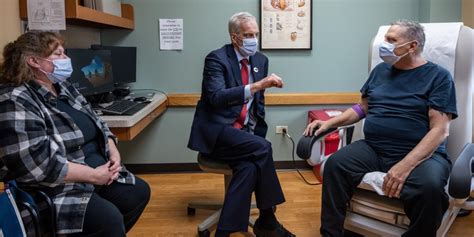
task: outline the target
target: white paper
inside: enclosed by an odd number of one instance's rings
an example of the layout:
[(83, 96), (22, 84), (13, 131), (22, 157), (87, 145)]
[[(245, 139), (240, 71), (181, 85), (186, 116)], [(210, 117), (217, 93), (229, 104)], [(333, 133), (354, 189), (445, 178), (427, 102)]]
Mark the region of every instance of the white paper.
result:
[(183, 19), (159, 19), (160, 46), (160, 50), (183, 50)]
[(65, 4), (64, 0), (27, 0), (28, 25), (30, 30), (66, 30), (65, 15)]
[(363, 178), (362, 182), (357, 186), (360, 188), (367, 190), (371, 190), (375, 191), (378, 195), (384, 196), (385, 194), (383, 190), (383, 184), (384, 178), (386, 175), (386, 173), (376, 171), (374, 172), (366, 173)]

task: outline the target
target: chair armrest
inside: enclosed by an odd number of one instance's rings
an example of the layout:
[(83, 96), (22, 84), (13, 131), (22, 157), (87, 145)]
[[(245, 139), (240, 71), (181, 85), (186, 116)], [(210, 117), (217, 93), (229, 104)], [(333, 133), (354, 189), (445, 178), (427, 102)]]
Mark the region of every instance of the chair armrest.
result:
[[(27, 211), (31, 216), (31, 221), (32, 221), (35, 233), (34, 237), (35, 236), (41, 236), (41, 230), (39, 214), (37, 208), (30, 203), (26, 201), (17, 201), (17, 204), (20, 209), (23, 209)], [(25, 232), (27, 228), (25, 225)], [(23, 222), (25, 222), (24, 219)]]
[[(47, 233), (47, 236), (55, 237), (57, 236), (56, 231), (56, 209), (52, 199), (43, 191), (37, 188), (33, 187), (25, 187), (22, 189), (28, 193), (33, 195), (35, 202), (40, 203), (44, 203), (46, 206), (46, 213), (47, 217), (40, 217), (40, 210), (39, 206), (35, 207), (38, 213), (38, 220), (34, 220), (42, 227), (39, 230), (41, 234)], [(48, 226), (50, 228), (44, 228)]]
[(301, 159), (306, 160), (310, 158), (311, 157), (311, 153), (312, 147), (315, 142), (320, 140), (322, 139), (329, 134), (339, 129), (336, 128), (331, 128), (321, 133), (316, 136), (305, 136), (301, 137), (299, 141), (298, 141), (296, 153)]
[(471, 165), (472, 159), (474, 156), (474, 144), (468, 142), (464, 147), (455, 162), (452, 169), (449, 182), (448, 191), (450, 196), (457, 199), (465, 199), (469, 197), (471, 192), (471, 182), (472, 176)]
[(297, 145), (297, 149), (296, 153), (301, 159), (306, 160), (310, 158), (311, 156), (312, 148), (315, 142), (320, 140), (327, 136), (328, 135), (336, 131), (343, 130), (345, 130), (345, 143), (343, 143), (343, 146), (352, 142), (352, 137), (355, 125), (351, 124), (352, 125), (343, 126), (335, 128), (331, 128), (321, 133), (316, 136), (304, 136), (300, 138)]
[(56, 237), (56, 209), (52, 199), (43, 191), (39, 190), (32, 190), (32, 192), (34, 192), (37, 198), (40, 199), (46, 203), (49, 217), (51, 232), (51, 237)]

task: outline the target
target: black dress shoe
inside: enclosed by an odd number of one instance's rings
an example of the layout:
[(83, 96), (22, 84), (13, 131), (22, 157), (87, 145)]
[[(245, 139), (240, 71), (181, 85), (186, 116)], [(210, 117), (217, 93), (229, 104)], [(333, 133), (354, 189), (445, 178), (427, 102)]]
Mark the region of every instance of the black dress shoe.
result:
[(469, 215), (469, 213), (470, 215), (472, 211), (470, 210), (462, 209), (458, 212), (457, 217), (464, 217)]
[(253, 228), (253, 231), (256, 236), (257, 237), (293, 237), (297, 236), (293, 234), (284, 227), (279, 223), (278, 223), (276, 228), (272, 229), (266, 229), (260, 224), (258, 220), (257, 220)]

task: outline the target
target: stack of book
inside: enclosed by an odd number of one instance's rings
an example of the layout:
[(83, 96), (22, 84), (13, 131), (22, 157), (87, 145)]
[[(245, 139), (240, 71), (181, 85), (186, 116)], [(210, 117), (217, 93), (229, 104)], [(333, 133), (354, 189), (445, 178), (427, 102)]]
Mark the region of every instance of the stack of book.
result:
[(96, 0), (83, 0), (83, 5), (86, 7), (91, 8), (95, 10), (97, 9), (96, 6)]
[(121, 17), (121, 0), (83, 0), (83, 5), (86, 7), (90, 8), (107, 13)]

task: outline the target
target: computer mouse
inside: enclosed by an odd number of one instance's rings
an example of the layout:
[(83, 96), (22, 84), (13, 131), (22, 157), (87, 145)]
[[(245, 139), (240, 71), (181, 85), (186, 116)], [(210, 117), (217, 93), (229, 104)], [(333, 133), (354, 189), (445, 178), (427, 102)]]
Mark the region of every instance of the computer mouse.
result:
[(148, 98), (146, 97), (137, 97), (133, 99), (133, 101), (138, 102), (144, 102), (148, 100)]

